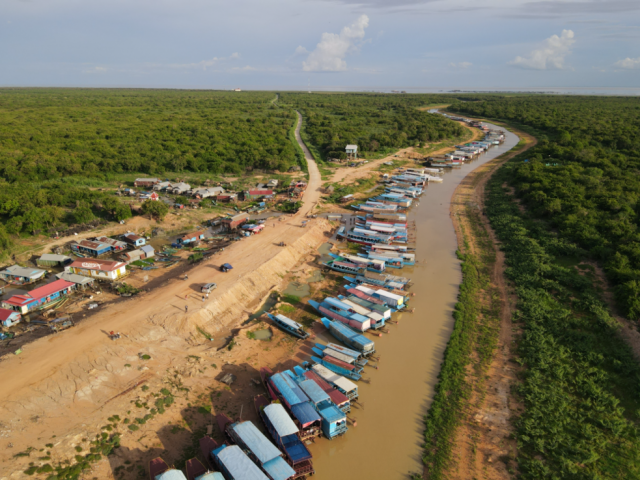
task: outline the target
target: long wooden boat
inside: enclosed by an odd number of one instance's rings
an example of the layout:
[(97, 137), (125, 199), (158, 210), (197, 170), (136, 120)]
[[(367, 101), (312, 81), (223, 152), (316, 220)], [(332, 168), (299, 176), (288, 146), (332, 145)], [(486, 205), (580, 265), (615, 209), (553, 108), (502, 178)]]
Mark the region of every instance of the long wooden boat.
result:
[(300, 339), (304, 340), (310, 337), (309, 332), (305, 332), (302, 325), (294, 321), (283, 315), (279, 314), (275, 316), (267, 312), (268, 317), (274, 322), (277, 327), (286, 332)]
[(157, 476), (165, 472), (171, 468), (167, 464), (162, 458), (158, 457), (153, 459), (149, 462), (149, 476), (150, 480), (155, 480)]
[(187, 461), (185, 469), (186, 471), (187, 480), (195, 480), (199, 477), (207, 473), (208, 473), (208, 469), (196, 458), (192, 458)]
[(362, 378), (360, 374), (353, 371), (354, 370), (353, 366), (347, 364), (341, 365), (340, 363), (331, 361), (331, 358), (321, 358), (316, 356), (312, 356), (311, 359), (314, 363), (321, 365), (327, 368), (333, 372), (348, 378), (352, 380), (358, 381)]
[(215, 466), (211, 452), (219, 447), (216, 441), (209, 436), (204, 436), (199, 440), (200, 450), (202, 455), (206, 462), (209, 469), (214, 470)]

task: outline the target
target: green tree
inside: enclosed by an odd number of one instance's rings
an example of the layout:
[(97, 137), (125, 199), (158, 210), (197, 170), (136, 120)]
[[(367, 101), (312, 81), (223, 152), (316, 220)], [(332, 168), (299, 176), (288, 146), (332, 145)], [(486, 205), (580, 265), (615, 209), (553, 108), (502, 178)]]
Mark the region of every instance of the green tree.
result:
[(159, 201), (147, 200), (142, 204), (142, 209), (144, 213), (153, 217), (160, 221), (166, 216), (169, 210), (168, 206), (163, 202)]
[(85, 202), (81, 201), (77, 205), (73, 212), (73, 217), (76, 223), (82, 224), (83, 223), (87, 223), (91, 221), (95, 218), (93, 213), (89, 205)]

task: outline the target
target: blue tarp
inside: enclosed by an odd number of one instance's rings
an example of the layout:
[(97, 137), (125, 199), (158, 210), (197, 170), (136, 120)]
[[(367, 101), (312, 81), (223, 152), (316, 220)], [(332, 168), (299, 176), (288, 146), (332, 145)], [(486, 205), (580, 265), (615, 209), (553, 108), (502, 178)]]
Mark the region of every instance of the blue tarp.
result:
[(185, 476), (182, 472), (182, 471), (174, 469), (172, 469), (156, 476), (154, 480), (187, 480)]
[(234, 424), (231, 428), (241, 441), (255, 456), (259, 460), (261, 464), (263, 464), (281, 455), (281, 453), (265, 435), (257, 429), (257, 427), (250, 421), (246, 421)]
[(312, 380), (306, 380), (299, 383), (300, 387), (309, 397), (314, 404), (318, 404), (324, 401), (330, 401), (329, 395), (320, 388), (319, 385)]
[(267, 416), (270, 422), (280, 437), (297, 434), (299, 430), (291, 419), (282, 405), (278, 403), (267, 405), (263, 410), (264, 414)]
[(352, 307), (342, 302), (338, 299), (333, 297), (329, 297), (325, 298), (324, 302), (339, 309), (347, 311), (352, 310)]
[(307, 448), (296, 435), (289, 435), (289, 436), (282, 438), (282, 444), (288, 457), (289, 457), (294, 464), (302, 461), (309, 460), (313, 457)]
[(282, 457), (277, 457), (263, 465), (264, 469), (270, 477), (274, 480), (286, 480), (294, 476), (296, 472), (286, 462)]
[(219, 452), (217, 457), (220, 463), (230, 475), (232, 480), (269, 480), (268, 478), (248, 456), (242, 451), (240, 447), (234, 445), (225, 448)]
[(320, 416), (310, 403), (304, 402), (305, 403), (300, 403), (291, 407), (291, 410), (294, 415), (302, 425), (307, 425), (317, 421), (322, 420)]

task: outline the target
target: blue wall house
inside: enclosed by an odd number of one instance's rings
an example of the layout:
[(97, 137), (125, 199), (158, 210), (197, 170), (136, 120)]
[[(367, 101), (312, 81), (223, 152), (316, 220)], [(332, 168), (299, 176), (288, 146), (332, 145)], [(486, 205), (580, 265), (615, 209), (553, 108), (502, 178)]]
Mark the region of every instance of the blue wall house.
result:
[(73, 251), (82, 253), (88, 255), (92, 257), (98, 257), (109, 253), (114, 249), (111, 245), (104, 243), (96, 242), (87, 240), (83, 240), (80, 242), (72, 245), (71, 247)]
[(18, 323), (20, 323), (21, 319), (21, 313), (8, 309), (0, 308), (0, 322), (3, 327), (10, 327)]
[(59, 279), (53, 282), (33, 290), (23, 295), (15, 295), (8, 299), (2, 302), (2, 307), (11, 310), (24, 314), (50, 303), (71, 292), (75, 285), (74, 283)]
[(29, 268), (22, 267), (18, 265), (13, 265), (0, 272), (0, 278), (11, 284), (23, 285), (33, 283), (43, 278), (46, 274), (46, 270), (28, 267)]
[(197, 232), (188, 233), (177, 239), (177, 242), (181, 244), (186, 244), (198, 242), (200, 240), (204, 239), (204, 231), (195, 231)]

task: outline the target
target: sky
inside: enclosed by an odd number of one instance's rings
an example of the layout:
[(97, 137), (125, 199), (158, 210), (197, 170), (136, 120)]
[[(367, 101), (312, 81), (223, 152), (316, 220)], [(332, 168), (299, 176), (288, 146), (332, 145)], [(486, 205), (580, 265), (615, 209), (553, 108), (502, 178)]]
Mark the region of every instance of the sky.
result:
[(245, 89), (347, 89), (351, 90), (418, 89), (531, 89), (547, 87), (640, 87), (640, 0), (188, 0), (3, 0), (0, 5), (0, 86), (56, 86)]

